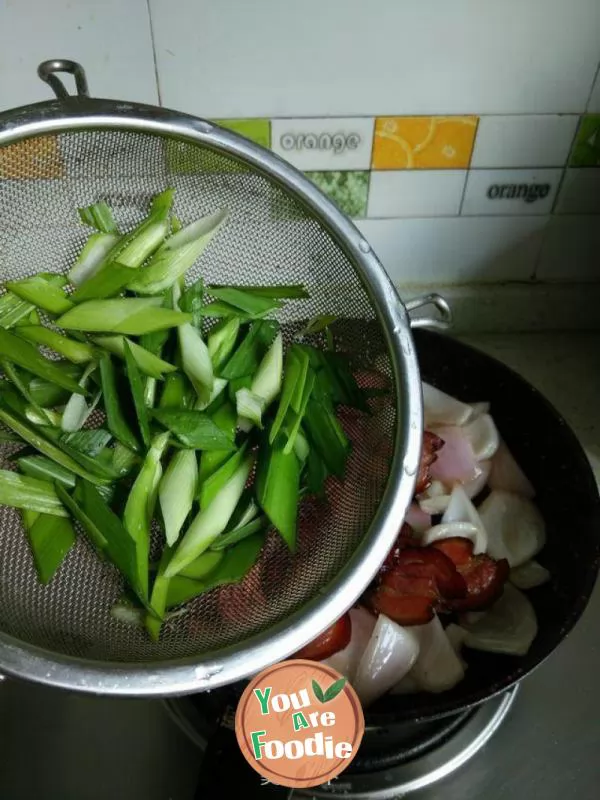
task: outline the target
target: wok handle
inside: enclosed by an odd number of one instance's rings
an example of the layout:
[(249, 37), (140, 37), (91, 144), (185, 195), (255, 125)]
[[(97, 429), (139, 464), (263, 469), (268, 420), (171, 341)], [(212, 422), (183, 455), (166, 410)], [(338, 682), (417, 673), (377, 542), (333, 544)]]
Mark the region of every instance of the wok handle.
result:
[(432, 293), (419, 296), (408, 301), (404, 304), (409, 315), (414, 311), (429, 306), (433, 306), (437, 313), (436, 316), (420, 316), (410, 320), (410, 324), (412, 329), (425, 328), (430, 328), (440, 330), (446, 330), (452, 326), (452, 312), (449, 304), (444, 297), (436, 293)]
[(89, 93), (87, 79), (83, 67), (77, 62), (65, 59), (53, 59), (42, 62), (38, 67), (37, 72), (39, 77), (50, 86), (59, 100), (65, 100), (70, 96), (68, 91), (61, 80), (56, 73), (66, 72), (73, 75), (75, 79), (76, 90), (79, 97), (89, 97)]

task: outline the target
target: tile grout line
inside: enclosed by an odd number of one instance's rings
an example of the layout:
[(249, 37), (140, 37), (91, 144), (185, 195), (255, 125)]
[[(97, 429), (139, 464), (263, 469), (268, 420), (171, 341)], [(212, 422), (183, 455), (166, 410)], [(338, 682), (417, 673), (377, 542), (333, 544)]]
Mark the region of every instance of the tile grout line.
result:
[(146, 0), (149, 22), (150, 33), (153, 55), (154, 71), (159, 105), (162, 106), (162, 100), (160, 83), (155, 39), (153, 22), (151, 8), (151, 0)]

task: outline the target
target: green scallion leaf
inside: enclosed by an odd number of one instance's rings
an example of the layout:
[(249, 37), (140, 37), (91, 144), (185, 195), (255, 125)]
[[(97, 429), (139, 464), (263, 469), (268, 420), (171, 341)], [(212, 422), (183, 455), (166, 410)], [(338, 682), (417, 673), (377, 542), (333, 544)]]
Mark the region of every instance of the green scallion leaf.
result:
[(173, 433), (185, 446), (202, 450), (231, 450), (236, 449), (233, 440), (217, 426), (209, 416), (202, 411), (165, 408), (151, 410), (152, 416), (162, 425)]
[(0, 470), (0, 505), (4, 505), (40, 513), (63, 517), (68, 516), (67, 512), (58, 497), (52, 483), (8, 470)]
[(107, 234), (118, 234), (118, 229), (111, 209), (105, 201), (100, 201), (89, 206), (78, 209), (79, 216), (82, 222), (87, 225), (94, 228), (100, 232)]

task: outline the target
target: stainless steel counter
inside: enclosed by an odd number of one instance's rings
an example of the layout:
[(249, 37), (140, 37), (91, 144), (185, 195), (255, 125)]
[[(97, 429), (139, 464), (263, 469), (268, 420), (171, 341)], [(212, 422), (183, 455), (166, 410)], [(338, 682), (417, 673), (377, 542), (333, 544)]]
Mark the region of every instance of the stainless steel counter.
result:
[[(199, 761), (198, 752), (169, 718), (159, 701), (110, 700), (69, 694), (8, 680), (0, 685), (0, 798), (4, 800), (122, 800), (193, 800)], [(600, 790), (600, 585), (577, 628), (544, 665), (525, 681), (507, 720), (485, 748), (471, 762), (442, 783), (413, 795), (418, 800), (481, 800), (529, 800), (533, 795), (547, 800), (598, 800)], [(600, 335), (509, 335), (462, 337), (514, 367), (540, 388), (565, 416), (582, 441), (600, 478)]]

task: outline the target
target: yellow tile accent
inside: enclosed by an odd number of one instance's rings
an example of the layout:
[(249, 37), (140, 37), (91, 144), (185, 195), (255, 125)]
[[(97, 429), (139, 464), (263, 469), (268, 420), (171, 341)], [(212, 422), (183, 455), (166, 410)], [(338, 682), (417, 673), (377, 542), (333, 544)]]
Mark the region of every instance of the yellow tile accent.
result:
[(431, 116), (427, 117), (407, 116), (405, 117), (381, 117), (376, 119), (375, 126), (372, 161), (372, 169), (457, 169), (469, 167), (478, 121), (478, 116)]
[(61, 178), (64, 173), (64, 167), (58, 145), (57, 136), (43, 136), (10, 145), (0, 149), (0, 178), (7, 179), (42, 179)]

